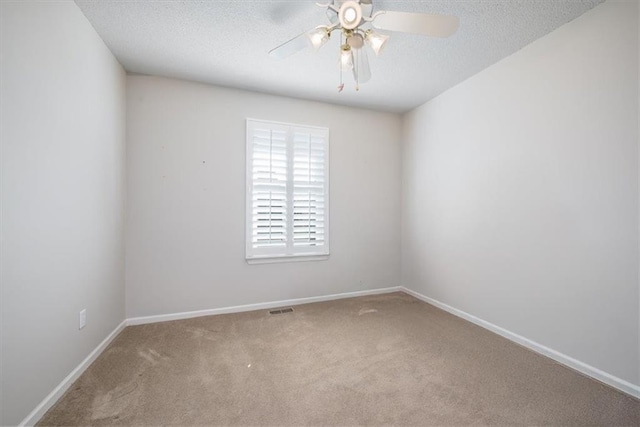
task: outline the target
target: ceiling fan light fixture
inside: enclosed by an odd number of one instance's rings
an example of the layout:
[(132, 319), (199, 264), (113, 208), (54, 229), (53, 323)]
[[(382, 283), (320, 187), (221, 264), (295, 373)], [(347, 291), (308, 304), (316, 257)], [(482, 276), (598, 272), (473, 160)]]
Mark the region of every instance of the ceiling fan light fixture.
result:
[(311, 44), (315, 50), (318, 50), (329, 40), (330, 34), (328, 27), (324, 26), (319, 26), (312, 30), (307, 33), (309, 39)]
[(341, 70), (339, 92), (345, 87), (342, 78), (345, 71), (352, 71), (357, 91), (360, 83), (364, 83), (372, 79), (367, 50), (362, 48), (366, 43), (374, 52), (378, 56), (388, 43), (389, 35), (377, 33), (373, 29), (385, 32), (402, 32), (433, 37), (448, 37), (455, 33), (459, 26), (459, 19), (455, 16), (440, 15), (436, 14), (378, 10), (374, 12), (373, 0), (325, 0), (327, 3), (315, 3), (324, 9), (330, 23), (322, 25), (299, 35), (269, 51), (269, 55), (277, 60), (291, 55), (307, 47), (313, 47), (316, 51), (329, 41), (332, 31), (338, 31), (340, 40), (340, 53), (338, 63)]
[(340, 66), (343, 71), (348, 71), (353, 69), (353, 54), (351, 48), (348, 44), (344, 44), (341, 48), (340, 61)]
[(355, 1), (350, 0), (344, 2), (341, 6), (338, 13), (339, 22), (343, 29), (349, 30), (358, 27), (362, 19), (362, 11), (361, 7), (359, 3)]
[(376, 55), (380, 54), (385, 46), (389, 36), (382, 34), (377, 33), (371, 30), (367, 30), (365, 39), (368, 44), (372, 48)]

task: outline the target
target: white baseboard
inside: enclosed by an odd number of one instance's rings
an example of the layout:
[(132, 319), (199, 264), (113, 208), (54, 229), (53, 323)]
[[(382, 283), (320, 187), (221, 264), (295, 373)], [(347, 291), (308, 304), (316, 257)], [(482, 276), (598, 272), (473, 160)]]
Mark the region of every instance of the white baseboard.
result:
[(571, 357), (524, 337), (472, 315), (463, 311), (404, 287), (400, 287), (402, 291), (414, 297), (486, 329), (525, 347), (554, 360), (581, 373), (617, 389), (636, 398), (640, 398), (640, 386), (631, 383)]
[(126, 320), (124, 320), (69, 374), (20, 424), (18, 426), (34, 426), (42, 417), (58, 400), (80, 376), (97, 358), (106, 348), (111, 342), (126, 326)]
[(393, 287), (351, 292), (321, 296), (276, 301), (212, 309), (185, 312), (151, 316), (137, 317), (127, 319), (127, 325), (138, 325), (176, 320), (205, 316), (234, 313), (267, 309), (286, 306), (291, 306), (333, 300), (371, 295), (383, 294), (401, 291), (401, 286)]

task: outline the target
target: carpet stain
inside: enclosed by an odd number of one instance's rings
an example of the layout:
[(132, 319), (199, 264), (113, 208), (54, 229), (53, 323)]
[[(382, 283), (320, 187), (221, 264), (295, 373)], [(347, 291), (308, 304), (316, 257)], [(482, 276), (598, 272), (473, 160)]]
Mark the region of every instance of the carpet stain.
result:
[(148, 362), (153, 366), (157, 365), (160, 361), (165, 360), (170, 360), (170, 358), (162, 355), (156, 351), (152, 349), (148, 349), (145, 351), (139, 350), (137, 354)]
[(214, 330), (198, 327), (189, 327), (185, 329), (192, 334), (192, 338), (197, 339), (204, 339), (210, 341), (216, 341), (219, 337), (218, 335), (220, 331)]
[(104, 394), (99, 394), (93, 399), (92, 406), (91, 419), (94, 420), (117, 417), (133, 404), (139, 399), (140, 391), (137, 381), (133, 381), (117, 387)]
[(379, 310), (373, 309), (366, 309), (362, 308), (364, 309), (360, 309), (358, 315), (361, 316), (365, 314), (374, 313), (375, 313)]

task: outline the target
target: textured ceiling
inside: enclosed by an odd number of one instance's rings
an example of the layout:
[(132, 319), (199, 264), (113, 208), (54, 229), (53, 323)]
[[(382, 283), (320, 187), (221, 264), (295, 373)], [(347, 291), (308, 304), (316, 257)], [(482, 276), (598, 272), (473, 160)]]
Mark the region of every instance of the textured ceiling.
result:
[(110, 0), (75, 1), (128, 72), (172, 77), (262, 92), (394, 112), (404, 112), (429, 100), (451, 87), (591, 9), (604, 0), (504, 0), (406, 1), (374, 0), (374, 10), (392, 10), (456, 15), (460, 20), (460, 29), (452, 37), (441, 39), (393, 32), (387, 46), (379, 57), (370, 52), (372, 79), (355, 91), (352, 77), (345, 74), (345, 90), (338, 94), (339, 71), (337, 66), (339, 47), (337, 32), (318, 53), (306, 50), (280, 61), (274, 60), (267, 54), (270, 49), (307, 30), (328, 22), (324, 10), (308, 0), (290, 1), (240, 0), (232, 1), (194, 1)]

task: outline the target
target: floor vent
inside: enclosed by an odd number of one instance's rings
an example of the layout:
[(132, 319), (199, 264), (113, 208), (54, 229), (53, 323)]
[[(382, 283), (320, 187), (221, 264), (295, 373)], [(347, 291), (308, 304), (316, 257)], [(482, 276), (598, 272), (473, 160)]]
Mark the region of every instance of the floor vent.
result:
[(278, 309), (273, 310), (269, 311), (269, 314), (273, 315), (278, 314), (290, 313), (294, 311), (293, 308), (289, 307), (288, 308)]

